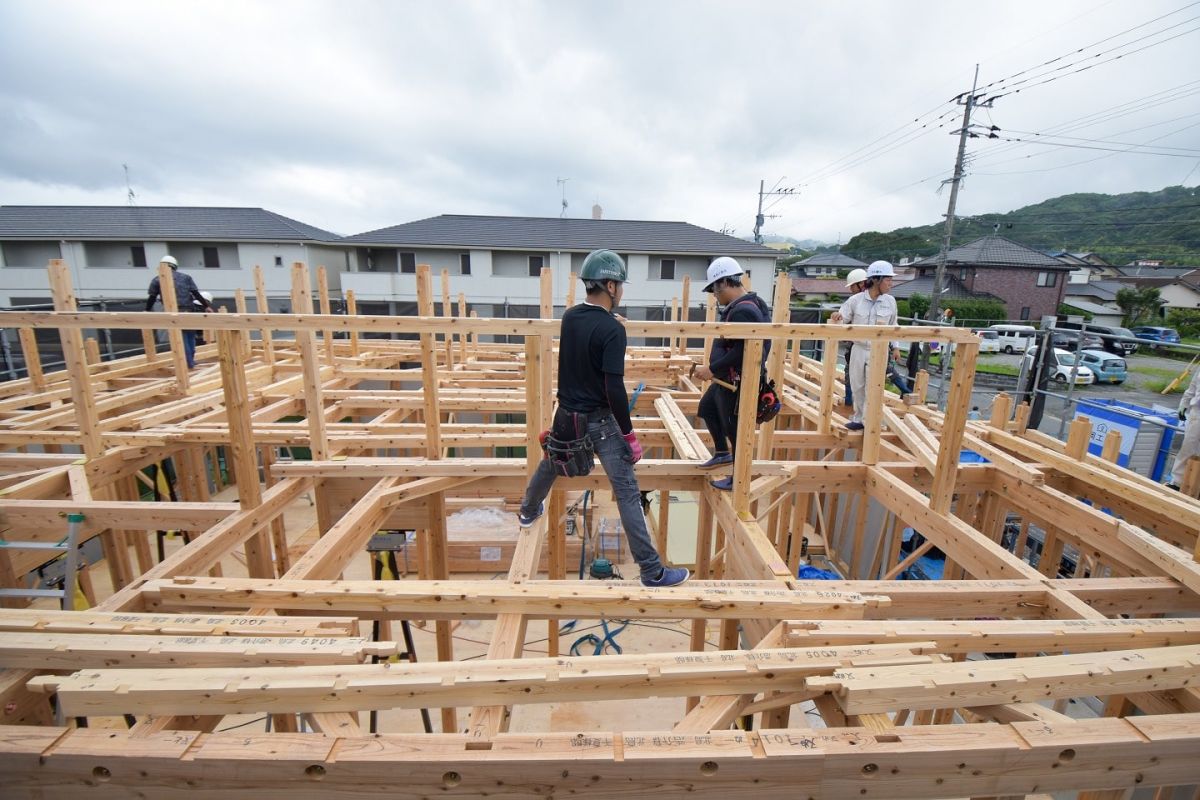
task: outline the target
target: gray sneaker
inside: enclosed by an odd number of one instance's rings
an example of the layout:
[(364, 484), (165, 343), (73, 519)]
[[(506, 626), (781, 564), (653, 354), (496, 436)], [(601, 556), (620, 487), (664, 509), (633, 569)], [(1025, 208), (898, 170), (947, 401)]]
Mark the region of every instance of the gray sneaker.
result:
[(690, 572), (687, 568), (664, 566), (662, 573), (656, 579), (652, 579), (642, 576), (641, 581), (643, 586), (656, 588), (677, 586), (688, 580), (690, 576)]

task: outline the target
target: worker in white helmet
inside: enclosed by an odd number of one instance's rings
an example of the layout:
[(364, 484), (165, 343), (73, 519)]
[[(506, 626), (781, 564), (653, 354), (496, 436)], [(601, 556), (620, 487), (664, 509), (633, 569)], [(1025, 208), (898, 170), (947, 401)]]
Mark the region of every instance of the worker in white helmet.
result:
[(1178, 407), (1178, 419), (1186, 426), (1181, 447), (1176, 456), (1168, 486), (1178, 490), (1183, 482), (1188, 463), (1191, 458), (1200, 458), (1200, 368), (1196, 368), (1188, 387), (1185, 391)]
[[(898, 325), (898, 313), (895, 299), (889, 294), (894, 276), (894, 268), (889, 262), (880, 260), (869, 264), (863, 291), (850, 297), (842, 306), (838, 313), (838, 321), (850, 325)], [(847, 371), (847, 377), (853, 396), (853, 413), (846, 427), (851, 430), (862, 430), (870, 350), (868, 343), (861, 342), (852, 348)], [(900, 355), (898, 343), (892, 342), (892, 357), (898, 360)]]
[[(191, 276), (184, 272), (180, 271), (177, 259), (170, 255), (162, 257), (161, 263), (167, 264), (171, 268), (178, 310), (183, 311), (210, 312), (214, 310), (211, 303), (211, 295), (205, 298), (205, 293), (201, 293)], [(195, 350), (197, 343), (197, 332), (193, 330), (183, 330), (182, 335), (187, 365), (189, 369), (195, 367)], [(157, 275), (152, 278), (148, 288), (148, 297), (145, 307), (145, 311), (151, 311), (161, 294), (160, 282)]]
[[(714, 455), (700, 466), (705, 470), (733, 464), (737, 429), (737, 412), (742, 375), (744, 340), (722, 337), (714, 341), (709, 364), (697, 366), (694, 373), (699, 379), (712, 381), (699, 403), (698, 414), (704, 421), (714, 442)], [(735, 258), (724, 256), (714, 259), (707, 271), (708, 282), (702, 291), (714, 294), (722, 309), (718, 321), (759, 323), (771, 321), (771, 310), (761, 298), (746, 289), (742, 282), (745, 272)], [(732, 476), (727, 476), (711, 482), (714, 487), (727, 491), (733, 488)], [(758, 390), (760, 379), (751, 378), (749, 384), (753, 393)], [(770, 343), (766, 341), (762, 356), (764, 366), (769, 352)]]
[[(867, 277), (867, 271), (862, 268), (856, 268), (849, 271), (846, 277), (846, 287), (852, 297), (862, 291)], [(845, 406), (853, 406), (853, 392), (848, 379), (845, 384), (846, 391)], [(844, 349), (844, 358), (848, 368), (850, 360), (850, 355), (854, 345), (854, 342), (846, 342)], [(830, 323), (841, 323), (841, 311), (833, 313), (830, 318)]]

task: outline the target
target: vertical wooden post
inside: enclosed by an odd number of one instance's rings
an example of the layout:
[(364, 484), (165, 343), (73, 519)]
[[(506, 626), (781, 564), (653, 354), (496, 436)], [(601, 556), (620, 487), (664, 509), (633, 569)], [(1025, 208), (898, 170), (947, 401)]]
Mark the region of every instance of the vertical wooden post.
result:
[(758, 338), (745, 341), (742, 368), (742, 382), (738, 397), (738, 416), (733, 475), (733, 506), (738, 515), (750, 515), (750, 502), (749, 495), (754, 447), (753, 434), (755, 426), (758, 396), (758, 378), (761, 368), (763, 340)]
[[(258, 477), (258, 467), (253, 435), (245, 370), (244, 347), (245, 332), (220, 329), (217, 333), (219, 359), (229, 436), (228, 451), (236, 473), (239, 504), (243, 510), (252, 510), (262, 503), (262, 492)], [(266, 530), (256, 534), (247, 541), (245, 547), (248, 575), (253, 578), (272, 578), (275, 574), (271, 559), (271, 547)]]
[(1005, 430), (1008, 422), (1011, 416), (1012, 406), (1012, 397), (1006, 393), (1003, 392), (996, 395), (993, 401), (989, 423), (991, 426), (1000, 430)]
[[(423, 408), (426, 438), (425, 457), (430, 460), (440, 460), (442, 453), (440, 422), (439, 386), (435, 348), (435, 333), (420, 333), (420, 340), (423, 384)], [(427, 562), (430, 569), (429, 579), (446, 580), (449, 576), (446, 534), (446, 508), (444, 492), (436, 492), (427, 498), (429, 521), (426, 540)], [(431, 267), (427, 264), (417, 265), (418, 314), (424, 317), (434, 317), (434, 308)], [(453, 661), (452, 629), (448, 620), (438, 620), (436, 624), (436, 641), (439, 661)], [(448, 733), (457, 730), (457, 715), (454, 706), (441, 709), (442, 731)]]
[[(790, 318), (789, 300), (791, 284), (787, 273), (780, 273), (776, 282), (773, 304), (771, 322), (779, 324), (788, 322)], [(766, 370), (769, 377), (776, 379), (778, 387), (783, 385), (782, 374), (788, 340), (782, 336), (771, 340), (771, 351), (767, 360)], [(773, 451), (773, 439), (778, 420), (777, 418), (764, 424), (759, 433), (757, 444), (757, 458), (765, 460), (771, 459)], [(751, 383), (757, 390), (757, 383)]]
[[(188, 389), (190, 377), (184, 347), (182, 329), (175, 327), (170, 327), (167, 332), (176, 379), (177, 388), (180, 393), (185, 393)], [(160, 263), (158, 270), (161, 297), (164, 311), (177, 314), (179, 311), (173, 278), (172, 270), (169, 264)]]
[(979, 343), (958, 343), (950, 393), (947, 400), (938, 454), (937, 465), (933, 479), (930, 506), (936, 513), (948, 513), (953, 494), (958, 470), (963, 432), (970, 403)]
[[(690, 300), (691, 280), (690, 275), (684, 275), (681, 293), (681, 321), (686, 322), (690, 321), (690, 309), (689, 304)], [(687, 335), (679, 337), (679, 344), (678, 353), (682, 355), (686, 354), (688, 346)]]
[[(457, 336), (458, 350), (458, 359), (460, 363), (465, 363), (467, 359), (466, 342), (466, 334), (460, 333)], [(467, 317), (467, 306), (465, 293), (460, 292), (457, 301), (457, 317), (464, 319)]]
[[(330, 297), (328, 286), (327, 271), (324, 265), (317, 265), (317, 283), (320, 313), (327, 316), (332, 313)], [(333, 330), (325, 327), (322, 331), (324, 347), (324, 362), (332, 367), (334, 363)]]
[(821, 434), (828, 435), (831, 431), (834, 402), (834, 395), (837, 370), (838, 351), (840, 347), (840, 341), (834, 338), (824, 339), (823, 348), (821, 386), (818, 429)]
[[(256, 299), (256, 311), (260, 314), (266, 314), (270, 313), (261, 266), (255, 265), (254, 270), (254, 279)], [(264, 362), (270, 366), (274, 366), (275, 361), (274, 354), (272, 333), (270, 329), (262, 328), (261, 335)]]
[[(89, 460), (99, 458), (105, 451), (101, 435), (93, 388), (86, 365), (85, 349), (81, 328), (61, 328), (60, 336), (70, 387), (73, 409), (85, 457)], [(105, 557), (114, 588), (122, 588), (133, 579), (129, 555), (123, 537), (118, 532), (109, 530), (102, 535)], [(77, 312), (77, 303), (67, 264), (62, 260), (53, 260), (47, 265), (55, 312)], [(100, 486), (93, 492), (96, 500), (107, 500), (113, 496), (108, 486)]]
[(1091, 420), (1083, 417), (1077, 417), (1070, 423), (1066, 445), (1066, 454), (1070, 457), (1077, 460), (1083, 460), (1086, 455), (1090, 441), (1092, 426)]
[(576, 291), (576, 284), (578, 280), (577, 274), (571, 271), (568, 276), (566, 303), (566, 307), (569, 308), (575, 305)]
[[(680, 318), (679, 314), (680, 310), (679, 302), (677, 297), (673, 297), (671, 303), (671, 308), (669, 320), (672, 323), (678, 322)], [(671, 335), (666, 342), (668, 354), (672, 354), (678, 351), (679, 345), (679, 336)]]
[[(346, 299), (346, 315), (352, 317), (357, 315), (357, 307), (356, 296), (353, 289), (347, 289), (345, 293)], [(349, 334), (350, 348), (351, 356), (357, 358), (360, 354), (360, 350), (359, 333), (357, 329), (351, 328)]]
[[(295, 338), (300, 352), (305, 402), (305, 413), (309, 431), (310, 445), (313, 459), (321, 461), (328, 460), (330, 456), (320, 366), (314, 332), (310, 330), (295, 330)], [(314, 312), (308, 270), (304, 262), (294, 262), (292, 269), (292, 282), (291, 295), (293, 312), (299, 315), (310, 315)], [(332, 524), (332, 517), (323, 481), (314, 480), (314, 493), (318, 524), (318, 534), (322, 537)]]
[[(441, 273), (442, 307), (442, 317), (453, 317), (453, 308), (451, 304), (450, 285), (450, 278), (448, 270), (443, 269)], [(445, 363), (446, 369), (454, 369), (454, 346), (453, 341), (454, 337), (448, 327), (444, 337)]]
[(38, 393), (45, 391), (46, 383), (34, 330), (30, 328), (19, 328), (18, 334), (22, 350), (23, 359), (33, 392)]
[(101, 355), (98, 340), (92, 336), (85, 339), (85, 358), (89, 366), (98, 366), (101, 362)]
[[(243, 315), (248, 313), (248, 307), (244, 290), (239, 287), (235, 291), (235, 309), (238, 314)], [(247, 361), (252, 358), (252, 345), (248, 334), (244, 336), (239, 337), (242, 343), (243, 358)]]
[(1120, 455), (1121, 442), (1121, 432), (1114, 428), (1108, 431), (1105, 437), (1104, 442), (1102, 447), (1101, 458), (1112, 463), (1117, 463)]
[(855, 347), (869, 346), (870, 350), (866, 388), (866, 396), (863, 400), (865, 407), (863, 422), (861, 459), (864, 464), (878, 464), (881, 438), (881, 428), (887, 365), (890, 355), (890, 341), (883, 339), (868, 342), (856, 342)]
[[(278, 576), (283, 576), (291, 567), (290, 557), (284, 522), (282, 515), (276, 515), (271, 524), (271, 536), (275, 554), (274, 559)], [(277, 482), (270, 469), (276, 460), (274, 447), (269, 445), (261, 448), (261, 455), (265, 487), (269, 490)]]
[[(563, 580), (566, 574), (565, 513), (566, 506), (564, 489), (554, 488), (550, 493), (547, 506), (549, 516), (547, 524), (548, 552), (548, 577), (552, 580)], [(539, 376), (539, 405), (529, 407), (540, 409), (539, 433), (552, 425), (552, 383), (555, 373), (553, 366), (553, 336), (538, 336), (541, 349)], [(539, 315), (541, 319), (554, 320), (553, 283), (552, 268), (543, 267), (540, 278)], [(558, 656), (559, 639), (558, 634), (559, 620), (547, 620), (548, 655)], [(530, 440), (528, 447), (538, 450), (535, 439)]]

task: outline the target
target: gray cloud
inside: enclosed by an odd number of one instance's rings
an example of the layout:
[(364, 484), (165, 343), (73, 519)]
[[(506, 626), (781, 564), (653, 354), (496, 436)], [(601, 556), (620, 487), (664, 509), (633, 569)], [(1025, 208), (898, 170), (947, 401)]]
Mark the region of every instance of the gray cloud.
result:
[[(901, 145), (906, 129), (866, 150), (878, 158), (819, 180), (821, 168), (966, 89), (976, 60), (986, 83), (1178, 9), (1179, 3), (1008, 2), (1002, 6), (938, 2), (658, 2), (652, 3), (416, 2), (82, 2), (9, 0), (0, 12), (0, 194), (7, 203), (121, 203), (125, 193), (120, 163), (129, 163), (141, 203), (259, 205), (341, 232), (356, 232), (441, 213), (558, 214), (557, 177), (567, 177), (571, 214), (583, 216), (597, 199), (612, 217), (684, 220), (749, 234), (759, 179), (806, 184), (798, 195), (776, 205), (767, 230), (799, 237), (845, 238), (860, 231), (938, 220), (946, 202), (934, 189), (952, 164), (957, 111), (943, 128)], [(1003, 210), (1068, 192), (1152, 189), (1180, 182), (1196, 160), (1029, 147), (995, 153), (1003, 143), (972, 140), (973, 173), (960, 200), (963, 213)], [(1195, 34), (998, 101), (979, 121), (1035, 132), (1195, 79), (1200, 57)], [(1114, 136), (1119, 132), (1200, 111), (1196, 98), (1187, 98), (1070, 134), (1141, 142), (1187, 125), (1189, 120)], [(1200, 125), (1161, 140), (1165, 146), (1200, 149)], [(1140, 32), (1197, 16), (1186, 10)]]

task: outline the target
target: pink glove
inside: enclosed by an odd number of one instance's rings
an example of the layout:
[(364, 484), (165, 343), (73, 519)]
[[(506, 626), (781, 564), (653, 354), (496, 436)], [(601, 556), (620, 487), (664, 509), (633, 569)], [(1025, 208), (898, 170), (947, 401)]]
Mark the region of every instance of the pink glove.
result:
[(623, 437), (630, 447), (632, 455), (632, 462), (636, 463), (641, 460), (644, 454), (635, 432), (632, 431), (627, 434), (623, 434)]

